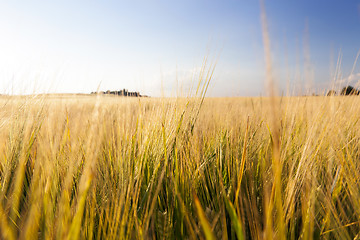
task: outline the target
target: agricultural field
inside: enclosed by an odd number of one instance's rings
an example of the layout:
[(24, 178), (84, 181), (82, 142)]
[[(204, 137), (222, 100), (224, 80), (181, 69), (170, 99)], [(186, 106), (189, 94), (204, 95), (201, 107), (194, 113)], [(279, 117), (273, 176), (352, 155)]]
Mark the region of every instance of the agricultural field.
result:
[(134, 98), (82, 95), (58, 96), (1, 96), (0, 103), (0, 239), (261, 239), (265, 238), (284, 239), (358, 239), (360, 230), (359, 220), (360, 212), (360, 98), (356, 96), (254, 98), (209, 98), (199, 97), (177, 98)]

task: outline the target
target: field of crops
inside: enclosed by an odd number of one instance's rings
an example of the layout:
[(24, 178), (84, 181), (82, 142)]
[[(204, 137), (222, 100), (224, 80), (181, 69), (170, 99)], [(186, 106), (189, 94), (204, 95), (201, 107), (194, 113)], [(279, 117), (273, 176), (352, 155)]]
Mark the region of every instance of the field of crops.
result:
[(348, 239), (359, 238), (360, 226), (360, 97), (285, 97), (272, 100), (266, 98), (134, 98), (99, 96), (76, 96), (10, 97), (2, 96), (0, 100), (0, 232), (2, 239), (168, 239), (237, 239), (285, 238), (290, 239)]

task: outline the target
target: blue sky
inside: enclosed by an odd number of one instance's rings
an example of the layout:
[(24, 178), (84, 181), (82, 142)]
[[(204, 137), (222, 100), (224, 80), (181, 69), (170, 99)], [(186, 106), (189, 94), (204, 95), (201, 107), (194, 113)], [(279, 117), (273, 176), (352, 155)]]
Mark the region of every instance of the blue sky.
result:
[[(0, 30), (2, 34), (0, 41), (0, 93), (60, 92), (73, 93), (95, 91), (99, 86), (100, 90), (113, 90), (125, 88), (153, 96), (159, 96), (163, 93), (167, 96), (172, 96), (181, 90), (186, 93), (200, 67), (205, 56), (212, 61), (218, 60), (214, 76), (207, 96), (257, 96), (266, 94), (264, 72), (265, 72), (263, 51), (259, 1), (222, 0), (144, 1), (137, 0), (131, 1), (57, 1), (4, 1), (0, 3)], [(358, 1), (311, 1), (307, 0), (297, 1), (274, 0), (265, 2), (270, 35), (273, 64), (273, 72), (279, 91), (283, 92), (289, 87), (294, 94), (309, 87), (316, 93), (331, 86), (338, 59), (341, 55), (341, 65), (337, 77), (341, 85), (349, 82), (354, 85), (358, 82), (360, 67), (356, 66), (352, 76), (349, 75), (360, 47), (360, 9)]]

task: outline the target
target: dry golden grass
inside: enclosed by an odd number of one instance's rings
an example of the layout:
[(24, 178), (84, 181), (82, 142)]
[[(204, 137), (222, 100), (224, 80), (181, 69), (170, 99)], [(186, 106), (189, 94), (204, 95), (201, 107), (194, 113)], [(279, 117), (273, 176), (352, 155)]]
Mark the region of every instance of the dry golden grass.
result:
[[(203, 238), (236, 238), (257, 239), (268, 238), (309, 239), (314, 238), (345, 239), (358, 238), (360, 209), (360, 123), (360, 97), (289, 97), (277, 98), (275, 107), (270, 98), (205, 98), (204, 103), (201, 98), (129, 98), (98, 96), (30, 96), (26, 97), (0, 97), (0, 234), (3, 239), (82, 239)], [(277, 171), (273, 171), (273, 110), (279, 111), (275, 119), (278, 127), (281, 170), (280, 185), (276, 180)], [(279, 207), (283, 215), (279, 217)]]

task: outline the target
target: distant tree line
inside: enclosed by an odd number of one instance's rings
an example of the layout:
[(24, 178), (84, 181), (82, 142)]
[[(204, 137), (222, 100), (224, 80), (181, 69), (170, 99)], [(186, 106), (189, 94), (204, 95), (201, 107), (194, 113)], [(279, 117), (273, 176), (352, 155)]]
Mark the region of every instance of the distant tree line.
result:
[(111, 90), (96, 92), (91, 92), (91, 94), (101, 94), (114, 95), (118, 96), (135, 97), (146, 97), (142, 95), (138, 92), (131, 92), (126, 89), (121, 89), (123, 90), (115, 91), (109, 91)]
[[(357, 89), (351, 86), (347, 86), (345, 87), (341, 90), (340, 95), (358, 95), (360, 94), (360, 90)], [(332, 96), (337, 95), (337, 92), (334, 90), (330, 90), (327, 92), (327, 96)]]

